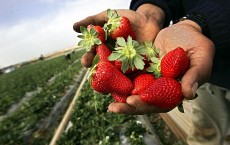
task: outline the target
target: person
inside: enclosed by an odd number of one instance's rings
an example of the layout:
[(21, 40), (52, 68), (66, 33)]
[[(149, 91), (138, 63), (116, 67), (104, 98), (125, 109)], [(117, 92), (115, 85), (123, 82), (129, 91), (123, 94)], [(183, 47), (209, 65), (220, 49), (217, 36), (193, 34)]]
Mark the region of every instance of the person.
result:
[[(187, 0), (182, 1), (178, 0), (132, 0), (129, 9), (117, 9), (118, 14), (129, 18), (136, 35), (137, 42), (149, 41), (153, 41), (155, 46), (160, 49), (160, 56), (179, 46), (185, 49), (190, 59), (190, 68), (183, 77), (181, 82), (183, 95), (186, 99), (191, 100), (192, 108), (192, 129), (187, 140), (188, 144), (193, 145), (222, 145), (230, 123), (230, 68), (228, 64), (230, 57), (230, 1), (226, 0), (195, 0), (191, 1)], [(127, 98), (127, 103), (120, 103), (114, 102), (110, 104), (108, 108), (110, 112), (128, 114), (143, 114), (165, 112), (165, 110), (147, 104), (141, 101), (138, 95), (134, 95)], [(106, 11), (88, 17), (74, 24), (73, 28), (76, 32), (80, 32), (80, 26), (86, 26), (90, 24), (99, 25), (103, 26), (107, 21)], [(88, 56), (93, 57), (92, 52), (87, 52), (82, 59), (86, 59)], [(92, 64), (89, 60), (89, 65), (83, 64), (88, 67)], [(172, 26), (169, 22), (173, 22)]]

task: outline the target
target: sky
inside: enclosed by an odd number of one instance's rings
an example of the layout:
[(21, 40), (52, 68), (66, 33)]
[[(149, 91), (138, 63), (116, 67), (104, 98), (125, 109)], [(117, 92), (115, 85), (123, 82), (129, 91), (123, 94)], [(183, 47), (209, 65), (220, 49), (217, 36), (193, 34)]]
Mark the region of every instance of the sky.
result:
[(129, 9), (130, 0), (0, 0), (0, 68), (15, 64), (39, 57), (41, 54), (45, 55), (60, 50), (77, 46), (79, 40), (77, 37), (78, 33), (73, 30), (73, 24), (78, 21), (87, 17), (88, 16), (96, 14), (109, 8), (112, 9)]

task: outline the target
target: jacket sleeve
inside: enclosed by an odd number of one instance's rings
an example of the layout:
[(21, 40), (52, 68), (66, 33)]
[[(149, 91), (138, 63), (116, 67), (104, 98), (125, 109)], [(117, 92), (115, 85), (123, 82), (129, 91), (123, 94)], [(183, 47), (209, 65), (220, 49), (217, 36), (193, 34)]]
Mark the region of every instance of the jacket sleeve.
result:
[(201, 0), (196, 3), (195, 7), (188, 11), (188, 14), (197, 14), (203, 16), (206, 21), (208, 26), (209, 36), (208, 36), (214, 43), (217, 49), (220, 49), (228, 47), (230, 48), (230, 10), (229, 12), (230, 6), (230, 1), (228, 0)]
[(130, 5), (130, 9), (135, 11), (140, 5), (147, 3), (149, 3), (159, 7), (165, 12), (166, 16), (164, 26), (165, 27), (169, 26), (170, 21), (173, 20), (177, 20), (177, 19), (182, 17), (184, 14), (184, 12), (182, 8), (182, 4), (181, 4), (180, 0), (170, 0), (172, 1), (166, 0), (132, 0)]
[(222, 48), (230, 47), (230, 10), (229, 12), (230, 6), (230, 1), (228, 0), (196, 0), (192, 3), (196, 3), (191, 8), (187, 9), (185, 5), (187, 5), (192, 2), (176, 0), (132, 0), (130, 5), (130, 9), (132, 10), (136, 10), (139, 6), (145, 3), (150, 3), (154, 5), (158, 6), (163, 9), (166, 15), (166, 17), (164, 27), (168, 26), (171, 20), (175, 22), (176, 21), (182, 17), (187, 15), (188, 14), (197, 14), (203, 16), (206, 22), (207, 22), (209, 34), (207, 37), (209, 37), (214, 43), (217, 49)]

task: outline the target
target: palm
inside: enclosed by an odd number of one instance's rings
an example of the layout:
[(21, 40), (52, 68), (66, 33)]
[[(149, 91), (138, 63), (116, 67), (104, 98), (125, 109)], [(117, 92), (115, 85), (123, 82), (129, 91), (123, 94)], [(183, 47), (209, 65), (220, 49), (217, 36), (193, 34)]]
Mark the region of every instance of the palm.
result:
[(177, 47), (181, 47), (185, 49), (186, 53), (187, 52), (190, 59), (190, 68), (183, 78), (182, 81), (182, 90), (186, 98), (191, 99), (194, 94), (194, 93), (191, 88), (196, 81), (200, 85), (201, 85), (206, 82), (209, 78), (211, 74), (212, 64), (215, 49), (211, 41), (203, 35), (193, 27), (188, 25), (182, 24), (176, 24), (167, 28), (166, 28), (159, 32), (156, 38), (154, 43), (156, 47), (161, 49), (161, 51), (160, 55), (164, 55), (165, 54), (171, 50)]

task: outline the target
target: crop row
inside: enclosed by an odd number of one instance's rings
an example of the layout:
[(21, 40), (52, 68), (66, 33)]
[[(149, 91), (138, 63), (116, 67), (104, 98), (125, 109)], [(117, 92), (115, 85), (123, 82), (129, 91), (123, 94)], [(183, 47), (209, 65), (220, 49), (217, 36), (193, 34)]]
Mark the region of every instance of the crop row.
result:
[(87, 81), (83, 87), (80, 95), (77, 101), (70, 121), (72, 125), (67, 131), (63, 134), (58, 142), (59, 145), (66, 145), (79, 144), (83, 145), (87, 144), (118, 145), (122, 143), (130, 144), (135, 145), (140, 145), (144, 144), (143, 139), (143, 135), (146, 131), (146, 128), (137, 120), (136, 116), (128, 115), (116, 114), (108, 112), (107, 109), (108, 104), (113, 101), (112, 97), (109, 95), (102, 95), (92, 90), (92, 89)]
[[(33, 143), (40, 144), (46, 144), (50, 139), (52, 135), (52, 129), (47, 130), (43, 130), (38, 127), (43, 122), (46, 117), (48, 117), (55, 104), (59, 102), (69, 88), (71, 84), (75, 83), (75, 76), (78, 74), (82, 67), (79, 60), (72, 60), (76, 62), (71, 65), (67, 65), (62, 68), (62, 73), (59, 69), (59, 73), (51, 83), (47, 83), (47, 82), (42, 85), (42, 90), (38, 93), (34, 94), (30, 99), (23, 102), (22, 106), (10, 115), (3, 119), (0, 123), (0, 144), (29, 144)], [(52, 68), (47, 69), (43, 71), (44, 74), (52, 69)], [(40, 75), (38, 78), (42, 79), (43, 75)], [(59, 119), (61, 118), (62, 114), (59, 114)], [(54, 67), (58, 67), (58, 65)], [(42, 64), (45, 65), (46, 63)], [(23, 88), (23, 86), (20, 87)], [(80, 81), (82, 80), (77, 80)]]
[(28, 65), (23, 66), (10, 73), (2, 75), (0, 75), (0, 105), (1, 103), (0, 111), (0, 115), (1, 115), (5, 114), (10, 107), (14, 104), (21, 100), (24, 96), (26, 92), (32, 91), (38, 89), (36, 88), (43, 87), (45, 83), (46, 84), (48, 80), (59, 73), (65, 69), (84, 53), (83, 49), (82, 51), (76, 51), (71, 60), (66, 61), (63, 55), (54, 59), (39, 61), (35, 63)]

